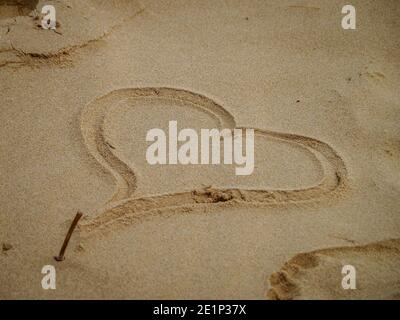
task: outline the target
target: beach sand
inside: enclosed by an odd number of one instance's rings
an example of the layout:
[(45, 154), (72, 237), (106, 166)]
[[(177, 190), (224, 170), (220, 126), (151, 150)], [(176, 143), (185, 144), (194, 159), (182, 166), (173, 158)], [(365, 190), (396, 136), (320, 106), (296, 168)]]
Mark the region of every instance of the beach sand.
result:
[[(18, 1), (0, 1), (0, 143), (0, 299), (400, 299), (400, 231), (400, 3), (396, 1), (352, 0), (357, 12), (357, 30), (342, 30), (342, 1), (315, 0), (281, 1), (104, 1), (100, 0)], [(180, 128), (255, 129), (255, 168), (250, 176), (236, 176), (233, 165), (149, 165), (146, 160), (146, 132), (153, 127), (167, 130), (168, 122), (175, 120)], [(85, 214), (73, 235), (63, 262), (53, 260), (78, 209)], [(40, 8), (45, 4), (54, 4), (57, 14), (57, 30), (42, 30)], [(57, 267), (57, 290), (42, 290), (42, 268), (46, 265)], [(342, 266), (353, 265), (357, 272), (357, 290), (342, 289)]]

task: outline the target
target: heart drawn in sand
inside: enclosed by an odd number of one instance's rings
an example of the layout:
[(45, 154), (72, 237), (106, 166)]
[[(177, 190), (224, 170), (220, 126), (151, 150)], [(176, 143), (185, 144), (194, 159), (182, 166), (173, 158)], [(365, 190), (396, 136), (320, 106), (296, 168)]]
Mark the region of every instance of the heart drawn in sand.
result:
[(94, 217), (86, 220), (81, 226), (82, 231), (89, 233), (101, 230), (109, 230), (137, 222), (148, 216), (195, 212), (207, 212), (235, 206), (264, 206), (298, 202), (312, 201), (327, 196), (340, 195), (347, 186), (347, 172), (344, 162), (331, 146), (321, 141), (300, 135), (254, 129), (256, 138), (255, 143), (256, 167), (253, 175), (242, 178), (235, 176), (232, 166), (181, 166), (149, 166), (144, 157), (146, 148), (145, 133), (149, 128), (166, 126), (169, 120), (178, 120), (186, 127), (232, 129), (238, 128), (233, 116), (218, 103), (202, 95), (185, 90), (161, 87), (163, 88), (137, 88), (116, 90), (89, 103), (81, 115), (81, 128), (85, 143), (91, 154), (115, 179), (116, 187), (114, 195)]

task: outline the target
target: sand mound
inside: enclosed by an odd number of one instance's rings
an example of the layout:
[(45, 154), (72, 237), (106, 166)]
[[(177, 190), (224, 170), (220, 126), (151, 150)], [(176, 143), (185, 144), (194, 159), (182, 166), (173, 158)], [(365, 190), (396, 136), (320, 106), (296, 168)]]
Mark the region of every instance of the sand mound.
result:
[(63, 0), (55, 3), (57, 26), (56, 30), (44, 30), (41, 26), (41, 8), (48, 3), (44, 1), (29, 1), (4, 1), (0, 3), (0, 66), (12, 64), (31, 64), (40, 59), (52, 62), (62, 62), (76, 49), (87, 45), (102, 38), (110, 32), (113, 28), (122, 24), (128, 19), (133, 17), (142, 11), (142, 7), (135, 1), (113, 1), (91, 0), (87, 1), (71, 0)]
[(38, 3), (38, 0), (1, 0), (0, 3), (0, 20), (2, 20), (15, 17), (20, 16), (28, 15), (31, 11), (35, 9)]
[[(301, 253), (289, 260), (280, 270), (269, 277), (271, 288), (266, 295), (271, 299), (400, 299), (400, 240), (396, 239), (369, 244), (364, 246), (342, 247), (318, 250), (308, 253)], [(344, 290), (341, 285), (343, 276), (341, 270), (344, 265), (353, 265), (356, 270), (356, 289)]]

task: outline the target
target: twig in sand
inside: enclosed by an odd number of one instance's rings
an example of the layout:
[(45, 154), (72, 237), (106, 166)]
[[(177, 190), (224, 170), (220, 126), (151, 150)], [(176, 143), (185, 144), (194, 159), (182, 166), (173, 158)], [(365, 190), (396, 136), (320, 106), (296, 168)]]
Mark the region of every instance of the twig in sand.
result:
[(78, 211), (69, 229), (62, 246), (60, 251), (59, 255), (54, 257), (55, 260), (58, 261), (62, 261), (65, 259), (64, 255), (70, 239), (73, 232), (79, 220), (82, 216), (83, 214), (79, 211)]

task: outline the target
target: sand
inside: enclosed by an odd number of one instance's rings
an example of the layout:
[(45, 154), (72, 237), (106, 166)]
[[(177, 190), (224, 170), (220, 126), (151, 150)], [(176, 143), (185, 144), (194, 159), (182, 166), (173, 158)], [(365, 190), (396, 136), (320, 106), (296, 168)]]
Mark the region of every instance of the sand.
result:
[[(269, 279), (271, 287), (267, 294), (268, 298), (275, 299), (358, 299), (400, 299), (399, 293), (400, 287), (399, 279), (400, 275), (398, 268), (400, 261), (400, 240), (389, 240), (362, 246), (342, 247), (318, 250), (313, 252), (298, 254), (287, 262), (280, 271), (272, 274)], [(348, 265), (357, 266), (355, 272), (356, 278), (354, 290), (347, 289), (343, 290), (342, 282), (343, 276), (336, 271)], [(357, 273), (360, 275), (357, 280)]]
[[(357, 10), (357, 31), (341, 29), (341, 1), (150, 1), (37, 1), (0, 1), (0, 96), (1, 100), (0, 195), (0, 299), (355, 299), (399, 299), (400, 179), (399, 103), (400, 65), (400, 4), (396, 1), (352, 1)], [(233, 165), (178, 165), (150, 166), (146, 160), (146, 132), (153, 127), (167, 129), (169, 120), (177, 120), (180, 128), (247, 128), (255, 130), (255, 166), (253, 175), (236, 177)], [(78, 209), (85, 213), (73, 235), (63, 262), (53, 260)], [(42, 30), (40, 8), (45, 4), (54, 4), (57, 10), (57, 30)], [(57, 290), (42, 290), (42, 266), (50, 264), (57, 268)], [(341, 269), (348, 263), (357, 269), (357, 290), (343, 290)]]

